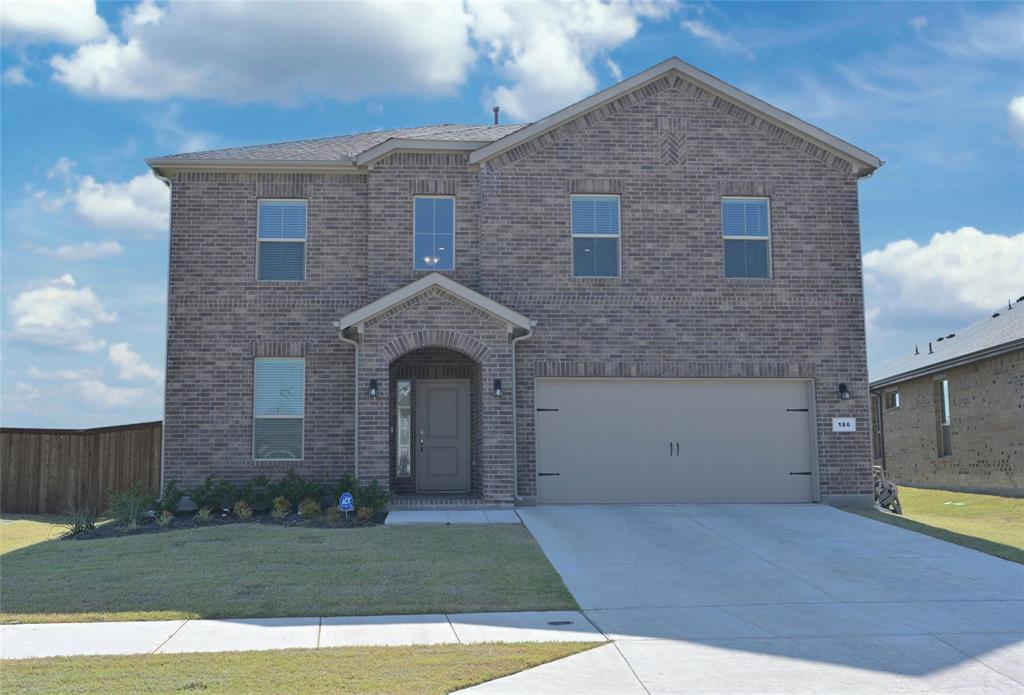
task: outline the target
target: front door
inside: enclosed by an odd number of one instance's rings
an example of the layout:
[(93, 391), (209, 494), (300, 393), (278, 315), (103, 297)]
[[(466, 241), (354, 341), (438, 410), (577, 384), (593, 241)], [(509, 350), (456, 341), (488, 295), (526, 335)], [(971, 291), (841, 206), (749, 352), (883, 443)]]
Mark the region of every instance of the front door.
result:
[(416, 385), (416, 467), (417, 489), (422, 492), (464, 492), (469, 490), (469, 381), (449, 381), (417, 380)]

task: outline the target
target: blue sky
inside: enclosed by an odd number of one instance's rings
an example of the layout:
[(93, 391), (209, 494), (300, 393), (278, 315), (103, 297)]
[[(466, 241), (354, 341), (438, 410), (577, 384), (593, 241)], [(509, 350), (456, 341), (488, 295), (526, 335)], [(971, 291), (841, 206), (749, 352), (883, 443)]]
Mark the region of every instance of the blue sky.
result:
[(650, 1), (608, 3), (450, 2), (245, 3), (229, 2), (21, 3), (5, 2), (0, 20), (2, 37), (0, 290), (2, 294), (2, 423), (9, 426), (93, 426), (161, 418), (166, 288), (166, 190), (146, 173), (145, 156), (442, 122), (487, 123), (492, 103), (502, 104), (504, 122), (534, 120), (674, 54), (867, 150), (888, 163), (860, 187), (870, 364), (905, 353), (1024, 294), (1024, 5), (992, 3), (758, 3), (690, 4)]

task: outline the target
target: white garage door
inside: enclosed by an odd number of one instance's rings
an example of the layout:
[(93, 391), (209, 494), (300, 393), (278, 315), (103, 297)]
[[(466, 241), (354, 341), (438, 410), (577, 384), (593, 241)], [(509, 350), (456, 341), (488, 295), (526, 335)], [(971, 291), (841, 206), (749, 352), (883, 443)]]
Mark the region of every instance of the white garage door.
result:
[(581, 379), (538, 379), (536, 383), (536, 417), (538, 489), (539, 503), (602, 503), (809, 502), (813, 498), (811, 386), (809, 381), (760, 379), (755, 380)]

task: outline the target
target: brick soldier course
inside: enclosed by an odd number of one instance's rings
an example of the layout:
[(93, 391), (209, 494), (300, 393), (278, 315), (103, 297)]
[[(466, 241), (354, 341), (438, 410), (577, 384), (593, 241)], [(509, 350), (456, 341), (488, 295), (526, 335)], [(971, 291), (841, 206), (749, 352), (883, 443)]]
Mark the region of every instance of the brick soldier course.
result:
[[(764, 103), (744, 101), (701, 72), (674, 58), (575, 107), (530, 127), (438, 126), (149, 160), (172, 187), (164, 479), (192, 485), (212, 472), (239, 480), (294, 469), (304, 475), (331, 481), (351, 472), (389, 485), (393, 479), (391, 364), (405, 356), (444, 349), (469, 357), (478, 366), (474, 444), (471, 448), (473, 491), (486, 504), (528, 503), (536, 498), (534, 381), (540, 377), (780, 377), (813, 379), (819, 493), (824, 500), (864, 501), (871, 493), (871, 451), (858, 214), (858, 179), (882, 163), (852, 154), (809, 125), (794, 126)], [(344, 341), (336, 321), (428, 274), (412, 268), (413, 195), (455, 196), (455, 270), (441, 274), (533, 322), (532, 330), (514, 325), (435, 285), (355, 327), (345, 325)], [(263, 462), (252, 460), (253, 359), (258, 356), (300, 356), (306, 359), (305, 443), (301, 462)], [(304, 283), (263, 283), (256, 281), (256, 210), (260, 198), (300, 198), (309, 202)], [(569, 196), (578, 193), (615, 193), (621, 204), (620, 278), (573, 278)], [(771, 203), (771, 279), (733, 279), (724, 277), (721, 196), (765, 196)], [(832, 433), (833, 417), (856, 417), (863, 425), (854, 433)], [(515, 337), (514, 394), (493, 395), (493, 380), (512, 386)], [(385, 386), (376, 399), (366, 395), (370, 378)], [(538, 135), (501, 148), (533, 127)], [(849, 386), (850, 400), (836, 398), (840, 382)]]

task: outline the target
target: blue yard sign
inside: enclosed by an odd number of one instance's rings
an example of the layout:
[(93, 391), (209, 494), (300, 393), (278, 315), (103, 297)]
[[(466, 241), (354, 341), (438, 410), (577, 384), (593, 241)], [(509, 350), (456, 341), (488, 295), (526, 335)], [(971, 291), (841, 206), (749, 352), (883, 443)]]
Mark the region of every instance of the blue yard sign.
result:
[(339, 507), (342, 511), (347, 512), (353, 511), (354, 507), (354, 500), (352, 494), (348, 492), (344, 492), (339, 499)]

